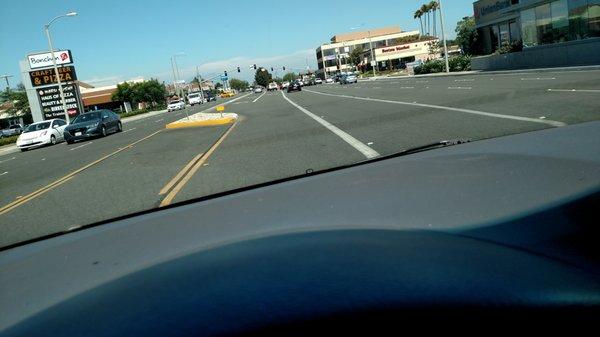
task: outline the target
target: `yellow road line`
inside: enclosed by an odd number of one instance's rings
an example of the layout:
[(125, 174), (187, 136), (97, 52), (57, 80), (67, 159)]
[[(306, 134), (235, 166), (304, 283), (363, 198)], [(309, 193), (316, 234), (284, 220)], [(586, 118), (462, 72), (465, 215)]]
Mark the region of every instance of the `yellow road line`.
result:
[(211, 147), (193, 166), (181, 179), (174, 187), (165, 197), (160, 203), (159, 207), (162, 207), (170, 205), (174, 198), (191, 178), (206, 161), (210, 156), (223, 141), (231, 132), (237, 124), (236, 121), (215, 143)]
[(0, 216), (15, 208), (31, 200), (64, 183), (70, 179), (77, 174), (123, 151), (132, 147), (140, 142), (149, 138), (153, 136), (162, 131), (163, 130), (159, 130), (126, 146), (121, 148), (94, 161), (76, 170), (53, 182), (31, 193), (8, 204), (0, 208)]
[(159, 195), (163, 195), (167, 193), (181, 178), (184, 174), (188, 172), (191, 167), (197, 162), (204, 153), (200, 153), (195, 157), (173, 178), (163, 187), (159, 193)]

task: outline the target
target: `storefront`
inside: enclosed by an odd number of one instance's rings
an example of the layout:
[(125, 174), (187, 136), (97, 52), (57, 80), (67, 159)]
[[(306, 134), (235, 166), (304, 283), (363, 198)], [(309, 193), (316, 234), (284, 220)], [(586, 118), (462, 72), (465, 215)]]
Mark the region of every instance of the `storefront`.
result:
[(502, 51), (517, 51), (523, 48), (600, 37), (600, 0), (481, 0), (474, 3), (474, 13), (481, 51), (485, 54), (491, 54), (502, 48)]
[[(418, 60), (426, 61), (426, 60), (440, 57), (440, 53), (436, 50), (435, 46), (439, 44), (439, 39), (432, 39), (422, 41), (418, 41), (411, 43), (407, 43), (375, 49), (375, 58), (379, 64), (378, 63), (379, 70), (387, 70), (404, 69), (406, 64)], [(367, 63), (370, 63), (370, 56), (367, 54)]]

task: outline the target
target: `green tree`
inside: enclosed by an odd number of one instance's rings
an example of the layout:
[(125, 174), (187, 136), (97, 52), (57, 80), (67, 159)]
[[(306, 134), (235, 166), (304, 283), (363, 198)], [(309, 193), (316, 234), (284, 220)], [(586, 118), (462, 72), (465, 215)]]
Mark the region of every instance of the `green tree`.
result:
[(229, 80), (230, 87), (238, 91), (244, 91), (249, 87), (249, 83), (246, 81), (245, 81), (238, 79), (233, 79)]
[(135, 106), (137, 103), (142, 102), (152, 105), (162, 104), (165, 103), (167, 93), (164, 84), (160, 83), (155, 79), (150, 79), (152, 80), (131, 84), (127, 82), (117, 85), (117, 90), (112, 96), (112, 100), (115, 101), (131, 102)]
[(269, 71), (265, 68), (261, 68), (263, 67), (257, 69), (255, 76), (255, 80), (258, 85), (265, 87), (272, 81), (272, 75), (268, 72)]
[(292, 72), (288, 72), (290, 73), (286, 73), (283, 77), (283, 81), (292, 82), (297, 78), (296, 74)]
[(361, 45), (357, 47), (356, 48), (355, 47), (349, 55), (349, 60), (352, 65), (357, 66), (363, 61), (363, 57), (364, 51)]
[(218, 82), (214, 85), (215, 89), (221, 88), (222, 86), (222, 84)]
[(113, 101), (132, 102), (133, 96), (133, 92), (131, 83), (125, 82), (124, 83), (118, 84), (116, 90), (111, 97)]
[(25, 89), (21, 90), (20, 91), (18, 87), (17, 90), (12, 90), (9, 92), (4, 91), (3, 96), (7, 101), (11, 101), (12, 105), (7, 109), (6, 113), (12, 117), (16, 117), (20, 112), (26, 116), (31, 115), (31, 112), (27, 95)]
[(463, 19), (458, 22), (455, 31), (457, 35), (456, 38), (456, 42), (460, 47), (464, 54), (471, 55), (475, 55), (479, 53), (478, 46), (478, 36), (477, 31), (475, 28), (475, 20), (473, 16), (469, 17), (463, 17)]

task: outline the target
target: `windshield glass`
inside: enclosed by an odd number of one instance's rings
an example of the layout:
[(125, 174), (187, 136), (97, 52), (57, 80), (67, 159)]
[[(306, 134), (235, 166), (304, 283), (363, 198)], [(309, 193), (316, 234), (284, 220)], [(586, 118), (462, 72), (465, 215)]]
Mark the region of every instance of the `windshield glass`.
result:
[[(469, 140), (476, 144), (456, 145), (454, 149), (477, 145), (496, 138), (556, 130), (600, 120), (600, 0), (381, 0), (373, 4), (362, 1), (181, 1), (61, 1), (4, 1), (0, 13), (0, 174), (0, 247), (144, 212), (153, 212), (279, 181), (363, 163), (440, 141)], [(426, 195), (445, 195), (459, 203), (461, 193), (443, 189), (452, 178), (432, 158), (430, 167), (439, 175), (420, 192)], [(28, 136), (19, 137), (20, 130), (7, 130), (11, 124), (28, 125), (24, 133), (50, 128), (47, 144), (37, 144)], [(49, 41), (62, 78), (60, 86), (55, 81)], [(49, 120), (62, 119), (70, 126), (51, 127)], [(518, 175), (522, 167), (506, 167), (506, 175)], [(368, 188), (371, 176), (367, 175), (355, 184)], [(228, 209), (228, 213), (253, 214), (245, 209)], [(490, 161), (491, 169), (513, 161)], [(484, 172), (466, 172), (475, 182)], [(406, 185), (413, 184), (413, 176), (406, 176)], [(306, 16), (305, 25), (293, 23)], [(47, 35), (42, 27), (51, 22)], [(497, 202), (502, 211), (504, 199)]]
[(49, 128), (50, 124), (50, 122), (44, 122), (42, 123), (32, 124), (27, 127), (24, 132), (26, 133), (31, 132), (47, 129)]
[(82, 123), (99, 120), (100, 116), (100, 114), (96, 112), (90, 112), (92, 113), (88, 113), (82, 114), (75, 118), (72, 122), (74, 124), (78, 123)]

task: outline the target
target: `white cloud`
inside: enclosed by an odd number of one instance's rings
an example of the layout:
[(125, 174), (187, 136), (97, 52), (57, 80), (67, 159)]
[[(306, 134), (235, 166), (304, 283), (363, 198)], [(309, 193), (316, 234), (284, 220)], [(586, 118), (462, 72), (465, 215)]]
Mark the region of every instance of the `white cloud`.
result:
[(110, 75), (112, 76), (100, 77), (96, 77), (89, 79), (85, 80), (81, 80), (81, 82), (87, 83), (95, 86), (96, 87), (116, 84), (120, 82), (124, 81), (124, 77), (119, 75)]

